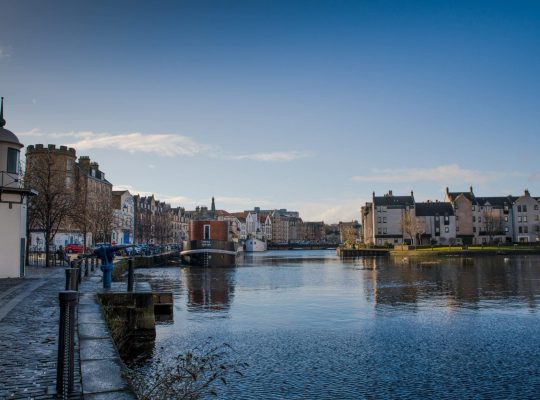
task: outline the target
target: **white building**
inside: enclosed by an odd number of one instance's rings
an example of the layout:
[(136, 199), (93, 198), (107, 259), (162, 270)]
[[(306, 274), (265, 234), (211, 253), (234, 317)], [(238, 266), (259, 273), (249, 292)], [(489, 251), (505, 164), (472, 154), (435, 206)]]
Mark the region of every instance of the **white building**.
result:
[(20, 158), (20, 150), (23, 146), (12, 132), (4, 128), (6, 122), (3, 117), (3, 98), (0, 107), (0, 223), (0, 278), (10, 278), (23, 277), (25, 273), (26, 222), (26, 214), (27, 210), (26, 203), (27, 196), (34, 194), (34, 192), (22, 188), (21, 181)]
[(540, 204), (539, 200), (531, 196), (528, 190), (525, 190), (522, 196), (515, 198), (512, 208), (513, 220), (513, 230), (514, 242), (527, 243), (536, 242), (540, 242)]
[(111, 238), (111, 242), (118, 244), (130, 244), (134, 243), (134, 200), (129, 191), (125, 190), (121, 191), (112, 191), (113, 223)]
[(434, 202), (415, 203), (415, 208), (411, 210), (416, 218), (421, 221), (422, 231), (420, 235), (421, 239), (419, 244), (453, 244), (457, 242), (456, 235), (456, 220), (452, 204), (448, 202), (440, 202), (436, 201)]

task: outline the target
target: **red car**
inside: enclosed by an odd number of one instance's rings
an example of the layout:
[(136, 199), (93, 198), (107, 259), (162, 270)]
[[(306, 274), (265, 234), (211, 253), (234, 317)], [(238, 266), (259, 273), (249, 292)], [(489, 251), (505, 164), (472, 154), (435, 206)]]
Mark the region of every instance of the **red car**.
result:
[(67, 253), (82, 253), (83, 251), (83, 246), (79, 244), (68, 244), (64, 247), (64, 251)]

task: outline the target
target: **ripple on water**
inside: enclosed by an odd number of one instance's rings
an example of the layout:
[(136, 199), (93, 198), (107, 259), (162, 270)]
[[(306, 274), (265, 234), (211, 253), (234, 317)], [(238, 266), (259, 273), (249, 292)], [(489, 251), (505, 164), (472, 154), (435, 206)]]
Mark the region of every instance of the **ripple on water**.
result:
[(249, 268), (205, 272), (175, 269), (167, 270), (137, 270), (157, 288), (173, 290), (175, 294), (175, 323), (158, 327), (156, 354), (166, 357), (191, 348), (211, 337), (218, 343), (227, 342), (233, 346), (237, 358), (250, 364), (245, 377), (231, 380), (229, 385), (219, 388), (219, 397), (235, 399), (369, 399), (374, 398), (451, 399), (472, 398), (487, 399), (536, 398), (540, 390), (540, 320), (535, 309), (540, 293), (539, 258), (513, 259), (503, 264), (494, 259), (483, 259), (472, 267), (449, 263), (423, 268), (415, 266), (394, 266), (385, 261), (355, 261), (368, 267), (364, 269), (331, 257), (294, 255), (294, 263), (285, 254), (270, 254), (249, 260)]

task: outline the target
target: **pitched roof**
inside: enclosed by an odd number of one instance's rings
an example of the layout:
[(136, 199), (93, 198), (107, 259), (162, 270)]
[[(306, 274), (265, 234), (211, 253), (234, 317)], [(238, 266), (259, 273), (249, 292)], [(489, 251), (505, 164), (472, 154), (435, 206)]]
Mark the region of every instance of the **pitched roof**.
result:
[(476, 204), (481, 205), (479, 206), (484, 206), (487, 204), (497, 207), (504, 207), (504, 205), (506, 205), (510, 206), (512, 203), (512, 198), (509, 196), (502, 196), (498, 197), (476, 197), (475, 200)]
[(459, 195), (462, 195), (472, 202), (474, 199), (474, 195), (470, 192), (448, 192), (447, 195), (450, 200), (450, 201), (454, 201)]
[(426, 216), (447, 215), (454, 215), (453, 207), (452, 207), (451, 203), (447, 202), (424, 202), (422, 203), (416, 203), (415, 212), (416, 216)]
[(372, 199), (375, 206), (399, 206), (401, 207), (414, 205), (414, 196), (402, 196), (386, 195), (384, 196), (376, 196)]

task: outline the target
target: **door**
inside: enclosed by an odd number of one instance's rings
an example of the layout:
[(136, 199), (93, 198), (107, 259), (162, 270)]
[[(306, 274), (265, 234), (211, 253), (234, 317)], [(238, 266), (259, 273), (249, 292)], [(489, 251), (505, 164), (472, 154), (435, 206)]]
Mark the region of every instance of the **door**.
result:
[(123, 243), (126, 244), (130, 243), (130, 236), (129, 231), (124, 231), (124, 234)]

